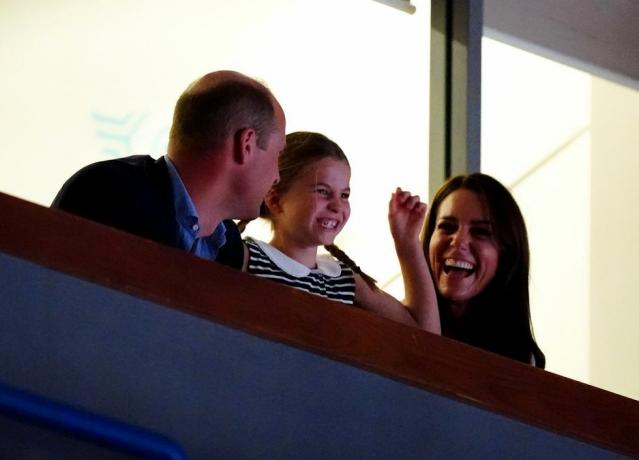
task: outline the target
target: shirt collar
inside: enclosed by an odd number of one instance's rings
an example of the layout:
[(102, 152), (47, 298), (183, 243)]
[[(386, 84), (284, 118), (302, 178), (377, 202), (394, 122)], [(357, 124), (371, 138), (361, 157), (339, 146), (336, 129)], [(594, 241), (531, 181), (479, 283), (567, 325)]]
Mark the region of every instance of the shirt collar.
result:
[(320, 273), (330, 277), (338, 277), (341, 273), (341, 266), (330, 255), (322, 254), (317, 257), (317, 269), (311, 269), (291, 258), (274, 247), (264, 242), (254, 239), (253, 241), (262, 249), (275, 265), (289, 275), (296, 277), (302, 277), (307, 276), (311, 273)]
[(199, 217), (196, 209), (173, 162), (172, 162), (166, 154), (164, 157), (167, 167), (174, 198), (175, 217), (177, 222), (180, 226), (179, 238), (179, 246), (201, 257), (215, 259), (219, 250), (226, 242), (226, 228), (223, 222), (220, 222), (211, 235), (205, 236), (198, 238), (199, 226)]
[(199, 217), (193, 203), (175, 166), (166, 154), (164, 158), (167, 165), (172, 188), (173, 192), (175, 209), (176, 213), (176, 218), (181, 225), (188, 229), (194, 230), (196, 234), (199, 229)]

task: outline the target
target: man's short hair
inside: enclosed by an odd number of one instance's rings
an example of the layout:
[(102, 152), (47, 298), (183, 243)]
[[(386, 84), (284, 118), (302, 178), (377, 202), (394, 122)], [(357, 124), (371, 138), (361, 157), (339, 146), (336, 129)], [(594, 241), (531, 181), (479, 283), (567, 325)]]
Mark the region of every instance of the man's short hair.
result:
[(169, 140), (169, 151), (187, 153), (202, 153), (219, 148), (229, 136), (234, 136), (240, 129), (253, 128), (257, 135), (257, 145), (265, 150), (268, 136), (275, 130), (274, 98), (271, 92), (262, 84), (247, 77), (243, 78), (228, 78), (202, 89), (194, 90), (191, 86), (182, 94), (176, 104)]

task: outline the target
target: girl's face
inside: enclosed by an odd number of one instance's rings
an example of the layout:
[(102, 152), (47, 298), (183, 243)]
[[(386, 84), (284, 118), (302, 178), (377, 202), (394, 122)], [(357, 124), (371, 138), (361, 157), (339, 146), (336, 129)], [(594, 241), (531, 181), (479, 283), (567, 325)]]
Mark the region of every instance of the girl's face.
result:
[(446, 197), (442, 202), (437, 213), (435, 227), (429, 243), (429, 258), (436, 286), (440, 294), (451, 303), (453, 312), (463, 313), (468, 302), (483, 291), (494, 277), (497, 270), (499, 257), (499, 247), (494, 235), (494, 231), (487, 207), (480, 195), (467, 189), (458, 189)]
[(332, 244), (335, 238), (349, 219), (350, 215), (349, 197), (350, 193), (350, 168), (346, 162), (330, 158), (325, 158), (307, 166), (286, 192), (275, 198), (275, 204), (272, 210), (276, 233), (291, 244), (301, 248)]

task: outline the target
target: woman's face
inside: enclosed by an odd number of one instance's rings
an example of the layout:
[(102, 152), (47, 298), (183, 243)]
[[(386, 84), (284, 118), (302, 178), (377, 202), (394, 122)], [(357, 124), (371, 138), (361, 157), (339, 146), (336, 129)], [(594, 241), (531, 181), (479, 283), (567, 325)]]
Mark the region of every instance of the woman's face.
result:
[(465, 189), (458, 189), (446, 197), (442, 202), (437, 212), (435, 226), (429, 245), (429, 258), (436, 286), (441, 296), (449, 301), (453, 313), (463, 314), (468, 301), (481, 293), (495, 276), (499, 259), (499, 249), (494, 234), (494, 230), (486, 204), (478, 193)]

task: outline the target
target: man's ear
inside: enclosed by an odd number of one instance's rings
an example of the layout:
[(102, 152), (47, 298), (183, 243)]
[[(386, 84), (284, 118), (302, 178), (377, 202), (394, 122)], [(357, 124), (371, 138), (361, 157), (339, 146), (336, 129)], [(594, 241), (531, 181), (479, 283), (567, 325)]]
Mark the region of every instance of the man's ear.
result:
[(271, 215), (275, 215), (281, 212), (280, 198), (277, 192), (272, 188), (268, 192), (264, 198), (264, 202), (268, 209)]
[(234, 160), (239, 164), (246, 164), (255, 152), (256, 146), (256, 140), (257, 132), (252, 128), (243, 128), (236, 132), (234, 143)]

